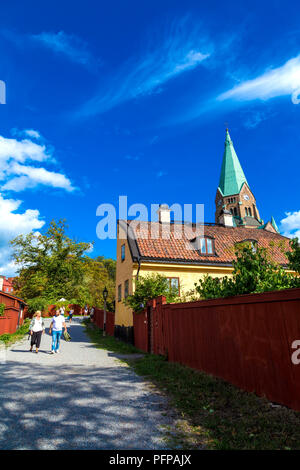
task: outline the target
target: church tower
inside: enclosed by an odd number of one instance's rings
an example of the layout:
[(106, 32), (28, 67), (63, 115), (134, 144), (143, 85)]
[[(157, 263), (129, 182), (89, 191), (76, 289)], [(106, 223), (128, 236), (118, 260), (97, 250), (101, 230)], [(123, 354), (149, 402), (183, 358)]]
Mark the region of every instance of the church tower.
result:
[(255, 198), (250, 188), (238, 158), (228, 131), (226, 128), (226, 133), (225, 146), (222, 164), (220, 179), (215, 201), (216, 207), (215, 218), (215, 222), (219, 224), (221, 216), (232, 213), (232, 226), (242, 226), (256, 228), (264, 228), (263, 222), (260, 218), (259, 212), (257, 208)]

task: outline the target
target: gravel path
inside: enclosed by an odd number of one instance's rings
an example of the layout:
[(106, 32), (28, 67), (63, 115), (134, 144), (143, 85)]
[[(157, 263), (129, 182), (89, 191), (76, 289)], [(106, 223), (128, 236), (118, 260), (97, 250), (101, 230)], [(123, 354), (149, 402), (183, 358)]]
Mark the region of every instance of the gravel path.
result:
[(39, 354), (30, 353), (27, 337), (6, 352), (6, 361), (0, 360), (0, 449), (165, 449), (162, 426), (173, 424), (166, 399), (156, 393), (138, 376), (128, 367), (117, 360), (116, 354), (95, 348), (90, 342), (79, 319), (74, 319), (69, 329), (72, 339), (70, 343), (61, 340), (61, 354), (49, 355), (51, 339), (48, 334), (43, 336)]

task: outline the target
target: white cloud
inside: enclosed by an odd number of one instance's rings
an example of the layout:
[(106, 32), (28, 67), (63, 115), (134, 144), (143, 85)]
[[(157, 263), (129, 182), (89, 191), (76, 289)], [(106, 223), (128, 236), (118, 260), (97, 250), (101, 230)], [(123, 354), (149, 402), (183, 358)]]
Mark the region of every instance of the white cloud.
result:
[(164, 37), (160, 37), (155, 44), (148, 47), (144, 47), (143, 54), (139, 57), (132, 58), (119, 69), (114, 77), (110, 77), (107, 86), (103, 88), (76, 113), (76, 117), (89, 116), (105, 112), (120, 104), (135, 98), (155, 93), (160, 93), (164, 84), (185, 72), (190, 71), (196, 68), (210, 56), (212, 47), (203, 38), (199, 27), (196, 28), (188, 22), (186, 18), (182, 22), (173, 25)]
[(300, 210), (298, 211), (292, 212), (288, 212), (286, 213), (286, 217), (280, 221), (280, 230), (284, 236), (291, 238), (294, 237), (298, 237), (300, 241)]
[(228, 99), (232, 99), (242, 101), (247, 101), (259, 99), (262, 100), (267, 100), (280, 96), (291, 95), (294, 104), (298, 104), (300, 101), (298, 97), (300, 94), (300, 54), (298, 56), (289, 60), (283, 65), (280, 67), (265, 71), (263, 74), (254, 79), (245, 81), (218, 96), (218, 101), (223, 101)]
[(37, 140), (41, 139), (41, 136), (39, 132), (35, 130), (31, 129), (26, 129), (28, 130), (24, 130), (25, 135), (30, 136), (28, 137), (33, 138)]
[(27, 188), (31, 188), (35, 187), (39, 184), (57, 188), (62, 188), (69, 192), (74, 190), (70, 181), (65, 175), (58, 173), (49, 171), (44, 168), (37, 168), (30, 166), (26, 166), (18, 164), (13, 164), (8, 172), (16, 175), (20, 175), (13, 178), (6, 183), (2, 188), (4, 190), (21, 191)]
[(10, 240), (21, 234), (27, 234), (33, 230), (40, 229), (45, 223), (40, 217), (39, 211), (37, 210), (28, 209), (24, 212), (20, 211), (20, 207), (23, 201), (11, 199), (5, 199), (0, 193), (0, 270), (0, 274), (9, 275), (15, 275), (16, 267), (11, 259), (11, 255), (12, 251), (9, 245)]
[[(0, 135), (0, 180), (3, 183), (0, 187), (2, 190), (19, 191), (29, 188), (33, 188), (41, 185), (64, 189), (69, 192), (75, 189), (68, 178), (64, 174), (47, 170), (46, 168), (26, 165), (26, 163), (39, 162), (53, 162), (53, 147), (47, 146), (44, 143), (34, 142), (28, 138), (19, 140), (16, 138), (6, 138)], [(20, 131), (14, 130), (16, 135), (22, 135), (26, 134), (36, 139), (41, 137), (39, 132), (35, 130), (30, 130)]]
[(57, 32), (44, 32), (35, 35), (31, 35), (30, 38), (41, 45), (50, 49), (55, 53), (63, 55), (73, 62), (85, 66), (89, 68), (94, 68), (98, 66), (100, 62), (95, 59), (91, 53), (88, 48), (88, 44), (80, 38), (72, 34), (68, 34), (63, 31)]
[(25, 139), (19, 140), (0, 136), (0, 171), (1, 169), (1, 164), (6, 163), (9, 159), (13, 159), (17, 161), (22, 162), (29, 160), (41, 162), (46, 160), (49, 158), (49, 154), (47, 153), (46, 146), (33, 142), (29, 139)]
[(18, 130), (20, 129), (14, 128), (12, 130), (11, 128), (11, 133), (13, 136), (22, 137), (29, 137), (30, 139), (41, 140), (42, 138), (41, 134), (36, 130), (32, 129)]

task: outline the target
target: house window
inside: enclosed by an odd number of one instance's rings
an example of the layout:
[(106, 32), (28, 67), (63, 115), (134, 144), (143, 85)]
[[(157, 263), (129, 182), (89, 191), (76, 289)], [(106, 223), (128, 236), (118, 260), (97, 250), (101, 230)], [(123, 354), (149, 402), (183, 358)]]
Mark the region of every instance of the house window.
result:
[(127, 298), (129, 294), (129, 280), (126, 280), (124, 284), (124, 298)]
[(213, 243), (212, 239), (208, 238), (201, 238), (200, 241), (200, 250), (201, 254), (213, 254)]
[(125, 245), (124, 243), (121, 247), (121, 261), (124, 261), (125, 259)]
[(120, 285), (118, 285), (118, 301), (120, 302), (122, 298), (122, 286)]
[(169, 283), (170, 292), (171, 291), (177, 291), (177, 292), (180, 297), (180, 289), (179, 278), (177, 277), (168, 277), (167, 279)]

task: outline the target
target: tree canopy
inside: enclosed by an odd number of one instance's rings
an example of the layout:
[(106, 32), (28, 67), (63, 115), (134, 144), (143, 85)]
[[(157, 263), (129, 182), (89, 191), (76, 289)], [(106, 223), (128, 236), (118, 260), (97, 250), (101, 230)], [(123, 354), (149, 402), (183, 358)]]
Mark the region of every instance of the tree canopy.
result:
[(55, 303), (63, 297), (72, 303), (82, 305), (86, 304), (102, 306), (103, 302), (102, 291), (106, 285), (109, 292), (108, 301), (112, 308), (113, 304), (115, 291), (114, 284), (115, 261), (101, 257), (94, 259), (87, 256), (87, 251), (91, 248), (91, 243), (79, 242), (70, 238), (66, 234), (67, 225), (65, 220), (52, 221), (44, 234), (32, 232), (25, 236), (21, 235), (11, 241), (13, 248), (13, 257), (18, 267), (18, 276), (15, 280), (15, 286), (16, 294), (32, 305), (32, 309), (44, 309), (47, 304)]
[(155, 274), (150, 274), (143, 277), (141, 276), (135, 283), (135, 292), (127, 297), (124, 301), (125, 305), (130, 306), (135, 312), (139, 312), (143, 310), (146, 305), (148, 301), (162, 295), (166, 297), (167, 302), (173, 302), (178, 295), (178, 291), (176, 288), (170, 289), (170, 286), (167, 277), (157, 273), (153, 273)]
[[(273, 262), (265, 248), (258, 247), (254, 249), (251, 243), (246, 242), (235, 248), (235, 252), (236, 258), (233, 262), (233, 270), (232, 277), (215, 278), (208, 275), (195, 284), (195, 290), (202, 299), (207, 299), (262, 292), (285, 289), (300, 286), (300, 278), (288, 272), (281, 266)], [(285, 253), (290, 261), (289, 268), (293, 270), (299, 265), (299, 257), (299, 246), (297, 241), (291, 244), (292, 252)]]

